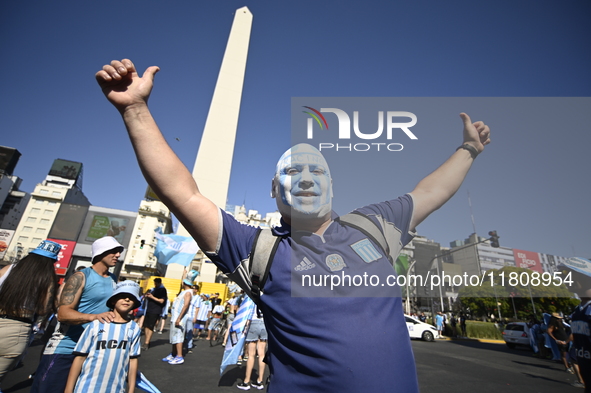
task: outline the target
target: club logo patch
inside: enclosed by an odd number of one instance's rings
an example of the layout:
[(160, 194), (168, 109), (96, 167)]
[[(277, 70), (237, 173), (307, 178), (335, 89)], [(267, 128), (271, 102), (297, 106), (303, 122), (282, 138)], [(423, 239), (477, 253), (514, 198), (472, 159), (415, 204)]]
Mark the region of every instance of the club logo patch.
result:
[(380, 253), (370, 241), (368, 238), (362, 240), (350, 245), (350, 246), (355, 252), (358, 255), (362, 258), (364, 262), (369, 263), (377, 260), (383, 257)]
[(344, 261), (343, 257), (338, 254), (331, 254), (326, 257), (326, 261), (325, 261), (327, 265), (331, 271), (337, 271), (341, 270), (345, 267), (347, 266)]

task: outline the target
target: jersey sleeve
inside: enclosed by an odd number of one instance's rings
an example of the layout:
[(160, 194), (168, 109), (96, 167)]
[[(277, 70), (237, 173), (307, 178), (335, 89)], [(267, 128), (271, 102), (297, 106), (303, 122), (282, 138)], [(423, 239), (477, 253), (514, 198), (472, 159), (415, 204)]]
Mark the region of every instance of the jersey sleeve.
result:
[(141, 328), (135, 322), (131, 321), (130, 323), (134, 324), (133, 329), (133, 334), (130, 349), (131, 347), (130, 356), (131, 359), (139, 357), (141, 353)]
[(204, 252), (225, 274), (232, 273), (240, 266), (241, 262), (249, 257), (250, 251), (255, 237), (258, 231), (255, 227), (240, 223), (232, 216), (220, 209), (219, 212), (220, 232), (218, 236), (218, 242), (215, 252)]
[(95, 343), (98, 329), (100, 322), (98, 321), (93, 321), (92, 323), (88, 324), (78, 341), (75, 348), (74, 347), (73, 355), (80, 356), (87, 356)]
[(373, 219), (381, 228), (387, 239), (399, 239), (400, 245), (402, 247), (409, 243), (413, 239), (416, 234), (410, 230), (410, 223), (412, 218), (414, 206), (412, 197), (409, 193), (405, 195), (393, 200), (370, 205), (357, 209), (355, 212), (361, 213)]

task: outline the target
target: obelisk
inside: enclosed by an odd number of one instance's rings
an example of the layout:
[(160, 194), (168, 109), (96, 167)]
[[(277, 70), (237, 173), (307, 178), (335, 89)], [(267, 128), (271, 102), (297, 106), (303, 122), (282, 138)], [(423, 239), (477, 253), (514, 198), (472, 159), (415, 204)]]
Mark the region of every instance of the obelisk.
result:
[[(201, 140), (192, 174), (198, 185), (201, 193), (221, 208), (225, 209), (229, 184), (233, 153), (241, 100), (253, 16), (246, 6), (236, 10), (229, 38), (227, 44)], [(214, 283), (216, 268), (211, 264), (202, 264), (200, 280)], [(182, 269), (182, 265), (172, 265), (168, 266), (166, 277), (178, 276), (172, 270)], [(179, 225), (177, 235), (190, 236), (183, 226)]]

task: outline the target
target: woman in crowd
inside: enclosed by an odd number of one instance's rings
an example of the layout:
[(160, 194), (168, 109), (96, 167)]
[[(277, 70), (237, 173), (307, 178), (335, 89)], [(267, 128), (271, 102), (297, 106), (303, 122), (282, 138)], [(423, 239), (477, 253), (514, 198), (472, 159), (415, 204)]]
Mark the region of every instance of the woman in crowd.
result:
[(12, 369), (26, 349), (35, 320), (39, 317), (44, 317), (56, 311), (55, 299), (58, 287), (54, 264), (61, 249), (59, 244), (45, 240), (28, 255), (15, 264), (4, 267), (0, 272), (0, 330), (2, 334), (0, 338), (0, 383), (8, 371)]

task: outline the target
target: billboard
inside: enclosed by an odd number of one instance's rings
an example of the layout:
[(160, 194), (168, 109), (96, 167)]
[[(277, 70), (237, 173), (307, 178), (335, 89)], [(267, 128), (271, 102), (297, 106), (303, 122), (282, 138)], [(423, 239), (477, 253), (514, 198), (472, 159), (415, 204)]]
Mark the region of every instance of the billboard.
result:
[(146, 200), (155, 201), (160, 201), (160, 199), (150, 186), (147, 186), (146, 192), (144, 197)]
[(117, 216), (97, 213), (92, 216), (91, 223), (85, 238), (86, 242), (93, 242), (96, 240), (105, 236), (111, 236), (124, 245), (124, 240), (130, 219), (127, 217)]
[(54, 264), (55, 271), (58, 276), (65, 276), (69, 266), (74, 249), (76, 245), (76, 241), (71, 241), (48, 238), (48, 240), (58, 243), (62, 246), (57, 260)]
[(51, 229), (49, 233), (49, 237), (59, 239), (75, 241), (79, 235), (89, 208), (90, 207), (66, 203), (62, 203), (59, 209)]
[(48, 175), (52, 176), (61, 177), (67, 179), (76, 180), (81, 172), (82, 167), (82, 163), (75, 162), (61, 159), (55, 159)]
[(515, 249), (513, 249), (514, 256), (515, 260), (515, 267), (525, 268), (542, 273), (544, 272), (542, 266), (538, 253), (534, 252), (527, 251)]
[(0, 259), (1, 261), (4, 257), (11, 241), (15, 231), (13, 230), (0, 229)]

